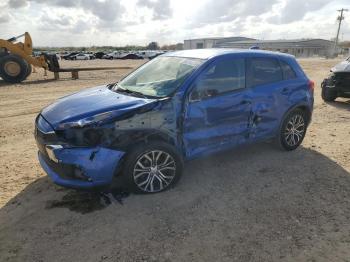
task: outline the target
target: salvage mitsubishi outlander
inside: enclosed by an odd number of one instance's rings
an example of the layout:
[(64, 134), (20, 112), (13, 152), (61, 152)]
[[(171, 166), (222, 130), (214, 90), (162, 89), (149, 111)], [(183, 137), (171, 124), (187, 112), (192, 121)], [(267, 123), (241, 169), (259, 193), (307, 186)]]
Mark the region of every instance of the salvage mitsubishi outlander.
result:
[(182, 173), (185, 161), (232, 148), (239, 145), (274, 139), (281, 148), (287, 150), (295, 150), (302, 142), (312, 115), (314, 83), (309, 80), (293, 56), (285, 54), (258, 50), (203, 49), (181, 51), (164, 54), (143, 65), (117, 83), (90, 88), (62, 98), (42, 110), (35, 120), (35, 136), (39, 150), (38, 155), (41, 166), (56, 184), (67, 187), (87, 189), (113, 186), (116, 177), (121, 176), (130, 190), (141, 193), (157, 193), (172, 187), (179, 179)]

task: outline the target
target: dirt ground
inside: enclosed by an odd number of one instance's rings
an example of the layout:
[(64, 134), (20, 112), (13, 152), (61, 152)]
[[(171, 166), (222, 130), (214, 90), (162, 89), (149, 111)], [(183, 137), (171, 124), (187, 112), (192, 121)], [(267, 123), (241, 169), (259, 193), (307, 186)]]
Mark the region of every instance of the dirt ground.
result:
[[(187, 163), (184, 175), (176, 188), (163, 193), (148, 196), (131, 194), (122, 205), (115, 201), (108, 205), (97, 196), (61, 188), (53, 184), (45, 175), (38, 163), (36, 146), (33, 136), (34, 120), (40, 109), (59, 97), (85, 88), (118, 80), (127, 70), (113, 71), (100, 71), (81, 73), (79, 80), (71, 80), (69, 74), (62, 74), (60, 81), (53, 81), (51, 72), (45, 78), (40, 69), (21, 85), (7, 85), (0, 79), (0, 261), (184, 261), (350, 261), (350, 100), (340, 99), (333, 103), (324, 103), (320, 97), (320, 83), (331, 67), (340, 60), (312, 59), (299, 60), (309, 77), (316, 82), (314, 115), (302, 147), (292, 152), (282, 152), (267, 143), (240, 148), (211, 157)], [(63, 67), (78, 66), (107, 66), (122, 65), (139, 66), (140, 61), (96, 61), (62, 62)]]

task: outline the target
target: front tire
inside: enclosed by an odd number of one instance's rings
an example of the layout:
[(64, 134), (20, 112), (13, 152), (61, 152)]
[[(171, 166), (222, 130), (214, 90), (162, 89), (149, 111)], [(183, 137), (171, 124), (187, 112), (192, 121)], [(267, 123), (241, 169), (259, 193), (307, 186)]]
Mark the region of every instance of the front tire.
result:
[(28, 63), (20, 57), (16, 55), (12, 54), (10, 54), (0, 58), (0, 74), (3, 79), (7, 82), (14, 83), (19, 83), (26, 79), (28, 72)]
[(280, 128), (278, 139), (278, 143), (281, 148), (288, 151), (295, 150), (302, 142), (305, 136), (307, 128), (308, 119), (304, 111), (300, 109), (295, 109), (287, 114), (283, 121), (283, 122)]
[(333, 90), (325, 86), (325, 87), (322, 88), (321, 95), (322, 99), (326, 102), (333, 102), (337, 97), (337, 93)]
[(30, 76), (32, 72), (32, 68), (31, 64), (28, 64), (28, 67), (25, 79), (26, 79)]
[(177, 152), (176, 148), (169, 144), (159, 141), (153, 141), (146, 144), (141, 144), (132, 149), (127, 155), (126, 157), (123, 176), (130, 191), (137, 193), (158, 193), (173, 187), (181, 177), (183, 169), (183, 161), (181, 155)]

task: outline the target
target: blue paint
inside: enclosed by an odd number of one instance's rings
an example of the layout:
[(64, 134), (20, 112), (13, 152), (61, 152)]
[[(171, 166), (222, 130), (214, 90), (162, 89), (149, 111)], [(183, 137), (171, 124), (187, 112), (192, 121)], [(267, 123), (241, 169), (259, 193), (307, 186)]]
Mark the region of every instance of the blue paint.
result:
[[(112, 182), (113, 176), (118, 163), (124, 154), (124, 152), (122, 152), (105, 148), (98, 147), (96, 148), (64, 148), (59, 150), (55, 150), (56, 157), (60, 160), (60, 164), (66, 164), (75, 165), (83, 171), (85, 176), (89, 178), (89, 181), (67, 179), (63, 178), (52, 169), (49, 166), (40, 152), (39, 155), (39, 160), (41, 165), (46, 172), (56, 184), (68, 187), (79, 188), (90, 188), (107, 185)], [(94, 155), (93, 159), (90, 158), (93, 153)]]
[[(56, 152), (56, 157), (63, 163), (76, 165), (82, 168), (91, 181), (71, 180), (63, 179), (48, 166), (39, 153), (39, 159), (42, 166), (55, 183), (65, 186), (80, 188), (88, 188), (101, 185), (107, 185), (111, 183), (115, 171), (124, 155), (133, 144), (140, 142), (146, 142), (151, 138), (161, 139), (174, 145), (182, 155), (184, 159), (191, 159), (221, 151), (240, 145), (269, 139), (277, 135), (281, 122), (288, 111), (297, 107), (305, 107), (311, 116), (313, 108), (313, 93), (309, 88), (309, 80), (294, 58), (289, 55), (258, 50), (202, 49), (168, 53), (162, 56), (171, 56), (203, 59), (203, 63), (191, 73), (171, 96), (166, 98), (148, 98), (115, 92), (107, 86), (101, 86), (84, 90), (75, 94), (62, 98), (44, 109), (41, 114), (47, 122), (35, 123), (49, 130), (51, 126), (57, 133), (57, 142), (65, 142), (65, 136), (74, 134), (84, 144), (84, 132), (89, 129), (100, 132), (101, 140), (97, 145), (76, 148), (75, 145), (66, 144), (63, 150)], [(212, 67), (223, 61), (234, 59), (241, 59), (246, 62), (253, 58), (267, 58), (274, 59), (278, 63), (285, 62), (295, 71), (295, 79), (281, 80), (273, 83), (251, 86), (245, 84), (243, 88), (227, 92), (203, 99), (191, 101), (190, 97), (203, 74)], [(62, 128), (63, 124), (86, 119), (94, 119), (95, 115), (112, 112), (107, 118), (102, 118), (87, 127), (75, 128)], [(45, 134), (43, 139), (36, 137), (40, 149), (46, 144), (53, 144), (52, 140), (46, 141)], [(93, 160), (89, 159), (95, 151)], [(247, 83), (248, 72), (245, 73)], [(217, 88), (221, 89), (218, 81)]]
[(153, 99), (146, 99), (117, 93), (110, 90), (104, 86), (90, 88), (82, 91), (62, 98), (54, 102), (54, 103), (43, 109), (41, 113), (44, 117), (56, 130), (59, 129), (59, 125), (73, 121), (75, 121), (98, 114), (106, 112), (114, 112), (114, 117), (120, 116), (131, 111), (152, 103), (156, 101)]

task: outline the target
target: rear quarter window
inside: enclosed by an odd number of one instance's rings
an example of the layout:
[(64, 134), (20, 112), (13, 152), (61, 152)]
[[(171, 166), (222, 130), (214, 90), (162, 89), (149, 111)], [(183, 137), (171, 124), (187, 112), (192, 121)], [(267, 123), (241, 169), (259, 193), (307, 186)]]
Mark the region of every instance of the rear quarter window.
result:
[(291, 66), (287, 63), (283, 61), (279, 61), (281, 62), (281, 65), (283, 73), (284, 80), (286, 80), (295, 79), (297, 76), (295, 72)]
[(274, 58), (249, 58), (247, 62), (247, 71), (248, 75), (247, 80), (247, 86), (250, 87), (272, 83), (282, 81), (283, 77), (282, 70), (278, 60)]

